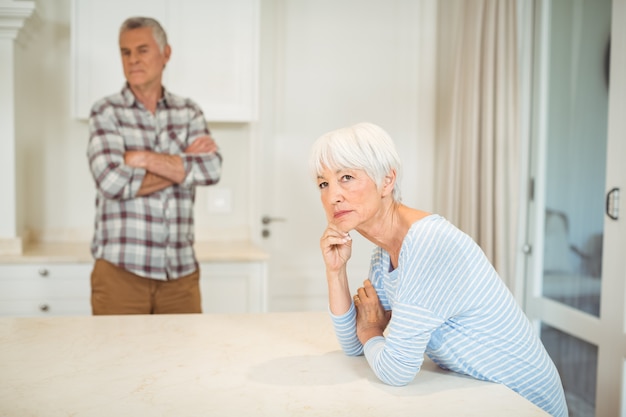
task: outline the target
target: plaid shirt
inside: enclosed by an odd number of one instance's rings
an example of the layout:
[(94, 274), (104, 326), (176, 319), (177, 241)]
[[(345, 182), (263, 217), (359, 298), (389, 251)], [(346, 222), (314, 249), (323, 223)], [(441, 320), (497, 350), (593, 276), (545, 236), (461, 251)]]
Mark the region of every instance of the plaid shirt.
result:
[[(173, 95), (165, 90), (154, 115), (142, 105), (126, 84), (120, 93), (101, 99), (93, 105), (89, 122), (90, 137), (87, 153), (90, 169), (97, 187), (95, 229), (91, 249), (94, 258), (106, 260), (137, 275), (149, 278), (163, 280), (179, 278), (195, 271), (198, 265), (193, 248), (194, 238), (193, 206), (195, 197), (195, 186), (215, 184), (220, 180), (222, 158), (219, 153), (203, 154), (183, 154), (184, 150), (197, 138), (209, 134), (202, 111), (193, 101)], [(147, 170), (124, 165), (124, 153), (132, 150), (146, 150), (161, 153), (180, 155), (183, 160), (186, 176), (183, 182), (145, 196), (136, 196)]]

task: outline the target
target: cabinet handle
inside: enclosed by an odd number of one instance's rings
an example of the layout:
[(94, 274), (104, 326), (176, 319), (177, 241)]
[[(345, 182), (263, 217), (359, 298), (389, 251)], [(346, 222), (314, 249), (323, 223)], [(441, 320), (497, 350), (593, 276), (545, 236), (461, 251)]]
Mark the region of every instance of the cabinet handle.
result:
[(48, 276), (49, 272), (46, 268), (40, 268), (39, 271), (40, 276), (44, 277)]
[(49, 305), (45, 304), (40, 304), (39, 307), (40, 311), (44, 312), (48, 312), (50, 309)]

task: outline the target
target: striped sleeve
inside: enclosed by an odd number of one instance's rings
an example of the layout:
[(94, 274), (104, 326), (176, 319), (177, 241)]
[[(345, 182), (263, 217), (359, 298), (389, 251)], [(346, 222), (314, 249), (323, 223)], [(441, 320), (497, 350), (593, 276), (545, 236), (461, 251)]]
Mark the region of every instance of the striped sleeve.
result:
[(424, 353), (429, 342), (431, 331), (439, 326), (443, 320), (436, 317), (429, 311), (418, 306), (400, 303), (394, 305), (392, 319), (389, 324), (388, 336), (372, 338), (365, 345), (364, 349), (366, 358), (372, 369), (379, 379), (387, 384), (395, 386), (403, 386), (412, 381), (421, 368), (424, 358)]
[(345, 354), (351, 356), (357, 356), (363, 354), (363, 346), (357, 337), (356, 328), (356, 310), (353, 303), (352, 303), (349, 310), (342, 315), (335, 315), (329, 310), (336, 336), (341, 347)]

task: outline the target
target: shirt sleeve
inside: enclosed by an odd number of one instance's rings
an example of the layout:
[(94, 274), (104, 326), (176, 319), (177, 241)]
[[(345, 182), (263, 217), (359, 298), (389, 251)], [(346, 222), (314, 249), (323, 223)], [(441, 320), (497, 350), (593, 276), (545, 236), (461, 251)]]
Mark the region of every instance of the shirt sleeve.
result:
[[(210, 185), (218, 183), (221, 177), (222, 161), (222, 155), (218, 152), (213, 153), (199, 154), (185, 154), (181, 155), (183, 162), (186, 175), (184, 180), (181, 185), (185, 187), (190, 187), (198, 185)], [(193, 104), (193, 113), (189, 123), (189, 144), (199, 137), (208, 135), (210, 134), (203, 113), (197, 105)]]
[(111, 106), (101, 102), (95, 104), (92, 109), (89, 121), (89, 140), (87, 154), (90, 170), (98, 191), (107, 199), (129, 199), (134, 197), (140, 188), (146, 172), (144, 169), (127, 166), (124, 162), (125, 147), (123, 137), (119, 134), (118, 124)]
[(336, 336), (341, 347), (345, 354), (351, 356), (357, 356), (363, 354), (363, 346), (357, 337), (356, 326), (356, 310), (354, 305), (352, 302), (348, 311), (342, 315), (335, 315), (329, 311), (333, 324)]
[(364, 353), (370, 366), (378, 378), (384, 383), (395, 386), (404, 386), (413, 380), (423, 364), (425, 350), (429, 342), (431, 332), (441, 324), (440, 320), (427, 310), (411, 305), (397, 303), (394, 307), (389, 329), (386, 337), (380, 336), (368, 340), (364, 347)]
[[(329, 310), (334, 327), (335, 333), (344, 353), (350, 356), (363, 355), (363, 346), (358, 338), (356, 328), (356, 309), (352, 301), (349, 310), (342, 315), (335, 315)], [(372, 254), (369, 274), (369, 278), (376, 291), (382, 305), (385, 310), (390, 310), (389, 303), (383, 285), (383, 279), (377, 271), (381, 270), (382, 250), (379, 248), (375, 248)]]

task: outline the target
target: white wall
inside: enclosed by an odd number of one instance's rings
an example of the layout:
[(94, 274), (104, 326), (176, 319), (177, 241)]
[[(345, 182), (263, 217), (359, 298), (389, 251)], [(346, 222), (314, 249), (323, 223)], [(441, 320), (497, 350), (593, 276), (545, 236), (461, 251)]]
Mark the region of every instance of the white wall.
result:
[[(45, 240), (84, 240), (90, 238), (93, 225), (95, 193), (86, 158), (88, 131), (87, 122), (70, 119), (70, 14), (71, 0), (37, 0), (36, 12), (38, 16), (37, 29), (32, 39), (16, 51), (16, 68), (17, 156), (18, 160), (17, 181), (19, 186), (18, 211), (21, 215), (19, 227), (22, 233), (27, 229)], [(209, 124), (209, 126), (220, 147), (225, 160), (222, 180), (217, 187), (226, 187), (232, 191), (232, 213), (218, 214), (208, 212), (208, 190), (205, 186), (198, 189), (196, 208), (196, 233), (198, 241), (226, 237), (248, 238), (249, 176), (250, 129), (248, 124), (238, 123)], [(119, 56), (111, 56), (111, 60), (119, 61)]]
[[(262, 27), (261, 115), (256, 160), (265, 176), (257, 180), (256, 191), (261, 213), (284, 219), (268, 226), (271, 236), (260, 243), (272, 254), (269, 266), (269, 303), (272, 310), (324, 309), (328, 305), (324, 266), (319, 249), (319, 238), (327, 224), (316, 188), (307, 165), (311, 145), (318, 136), (328, 131), (363, 121), (380, 124), (393, 138), (403, 160), (402, 194), (404, 203), (426, 210), (433, 210), (435, 59), (436, 2), (429, 0), (341, 0), (264, 0), (263, 4)], [(348, 270), (352, 288), (359, 287), (368, 273), (372, 244), (353, 232), (354, 243)]]
[[(90, 240), (93, 224), (95, 191), (86, 160), (88, 133), (86, 122), (70, 119), (70, 16), (71, 0), (37, 0), (38, 28), (31, 40), (18, 50), (16, 70), (17, 149), (18, 165), (17, 169), (19, 226), (22, 233), (29, 230), (44, 240)], [(224, 155), (224, 168), (222, 180), (218, 186), (228, 188), (232, 193), (232, 212), (225, 214), (208, 213), (208, 188), (199, 188), (196, 205), (196, 240), (251, 237), (251, 212), (255, 206), (252, 200), (258, 197), (252, 189), (251, 178), (256, 174), (250, 164), (252, 151), (258, 139), (253, 125), (242, 123), (209, 123), (210, 127)], [(386, 117), (390, 133), (397, 129), (410, 134), (397, 137), (398, 147), (409, 151), (405, 163), (409, 174), (420, 173), (420, 179), (409, 178), (403, 183), (414, 190), (402, 189), (409, 204), (419, 201), (421, 209), (433, 209), (432, 159), (434, 137), (422, 138), (421, 149), (416, 149), (414, 133), (421, 123), (429, 124), (435, 108), (415, 106), (420, 101), (406, 91), (407, 106), (401, 106), (402, 113)], [(407, 61), (392, 62), (387, 73), (399, 75), (392, 78), (394, 91), (402, 91), (404, 81), (414, 88), (421, 73), (409, 74), (401, 65), (415, 66), (415, 46), (423, 42), (434, 43), (435, 39), (422, 37), (420, 30), (410, 29), (413, 24), (406, 15), (400, 23), (407, 31), (399, 33), (393, 19), (372, 20), (372, 32), (354, 33), (355, 37), (363, 38), (362, 51), (366, 53), (370, 36), (386, 29), (376, 25), (387, 25), (390, 31), (404, 35), (384, 46), (396, 50), (399, 56), (406, 55)], [(359, 73), (353, 73), (354, 79), (329, 85), (323, 100), (333, 103), (333, 95), (345, 102), (346, 95), (354, 95), (355, 115), (361, 109), (373, 108), (364, 105), (363, 100), (384, 101), (390, 98), (386, 83), (359, 79)], [(322, 45), (317, 41), (316, 33), (325, 29), (323, 23), (338, 7), (342, 15), (350, 17), (352, 11), (365, 5), (359, 0), (342, 0), (341, 4), (327, 1), (326, 6), (312, 8), (322, 13), (308, 17), (309, 21), (319, 21), (306, 27), (316, 29), (309, 33), (299, 33), (303, 55), (327, 52), (341, 73), (341, 50), (336, 57), (327, 51), (317, 51)], [(267, 24), (286, 25), (293, 30), (299, 30), (286, 21), (288, 14), (262, 20), (261, 34), (262, 40), (269, 33), (274, 36), (275, 29)], [(261, 67), (275, 69), (284, 63), (271, 51), (261, 49)], [(312, 4), (305, 0), (288, 0), (289, 10), (304, 10)], [(261, 102), (272, 102), (279, 99), (278, 92), (261, 88), (266, 93)], [(344, 120), (325, 120), (317, 127), (335, 128), (345, 124)], [(292, 70), (305, 80), (306, 68), (280, 68), (286, 78)], [(261, 6), (265, 14), (274, 7), (274, 0), (261, 0)], [(277, 106), (273, 114), (265, 113), (262, 117), (276, 119), (285, 116)], [(356, 86), (369, 86), (366, 90), (346, 91), (345, 86)], [(318, 115), (310, 113), (307, 117), (315, 127)], [(396, 5), (411, 6), (413, 0), (400, 0)], [(282, 126), (292, 126), (298, 121), (282, 120)], [(119, 60), (118, 56), (111, 56), (111, 60)], [(172, 45), (175, 59), (176, 45)]]

